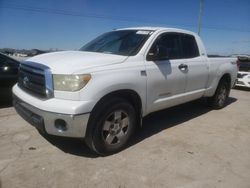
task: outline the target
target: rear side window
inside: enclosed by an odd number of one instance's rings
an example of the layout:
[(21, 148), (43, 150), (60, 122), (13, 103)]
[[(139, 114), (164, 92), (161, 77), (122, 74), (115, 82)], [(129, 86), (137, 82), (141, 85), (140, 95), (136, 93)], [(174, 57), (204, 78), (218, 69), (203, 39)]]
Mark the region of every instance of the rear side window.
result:
[(197, 44), (194, 36), (185, 34), (181, 36), (182, 45), (183, 51), (183, 58), (191, 58), (198, 57), (200, 55), (199, 52)]

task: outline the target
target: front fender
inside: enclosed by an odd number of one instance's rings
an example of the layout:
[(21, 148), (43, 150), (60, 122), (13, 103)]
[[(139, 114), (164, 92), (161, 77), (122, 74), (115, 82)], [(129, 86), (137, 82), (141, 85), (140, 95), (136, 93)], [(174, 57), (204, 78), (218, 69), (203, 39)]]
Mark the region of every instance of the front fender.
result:
[(94, 107), (96, 103), (103, 97), (108, 94), (119, 90), (131, 90), (137, 93), (141, 99), (143, 112), (145, 112), (146, 104), (146, 77), (141, 75), (141, 69), (139, 68), (128, 68), (127, 70), (123, 69), (119, 70), (114, 70), (99, 72), (92, 74), (92, 79), (80, 93), (80, 100), (93, 100), (97, 102), (93, 104), (93, 108)]

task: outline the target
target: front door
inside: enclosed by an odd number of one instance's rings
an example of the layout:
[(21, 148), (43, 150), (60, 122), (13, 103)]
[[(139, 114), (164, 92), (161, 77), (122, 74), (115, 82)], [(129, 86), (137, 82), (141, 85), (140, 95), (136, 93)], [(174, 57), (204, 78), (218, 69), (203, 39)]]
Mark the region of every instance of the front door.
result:
[(180, 37), (178, 33), (163, 33), (156, 39), (149, 51), (147, 55), (151, 53), (155, 53), (159, 47), (160, 49), (166, 50), (166, 54), (167, 58), (159, 60), (151, 60), (150, 61), (148, 57), (145, 61), (147, 76), (147, 113), (159, 110), (182, 103), (183, 93), (185, 92), (187, 72), (185, 68), (186, 62), (185, 60), (181, 58), (182, 53), (180, 41)]

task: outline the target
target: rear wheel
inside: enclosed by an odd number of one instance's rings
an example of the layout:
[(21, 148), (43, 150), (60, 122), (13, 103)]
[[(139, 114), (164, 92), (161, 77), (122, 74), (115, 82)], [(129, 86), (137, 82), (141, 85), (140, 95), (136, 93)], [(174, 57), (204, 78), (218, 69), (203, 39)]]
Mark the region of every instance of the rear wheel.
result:
[(136, 123), (136, 115), (135, 111), (133, 107), (130, 103), (123, 99), (118, 98), (114, 98), (107, 101), (100, 105), (93, 115), (91, 119), (89, 124), (91, 131), (88, 131), (86, 141), (87, 144), (91, 149), (100, 154), (110, 154), (115, 153), (123, 149), (126, 145), (129, 139), (133, 133), (135, 129)]
[(225, 80), (221, 80), (217, 88), (215, 93), (213, 97), (208, 98), (208, 102), (209, 106), (213, 107), (215, 109), (219, 109), (223, 108), (226, 104), (230, 91), (230, 84), (227, 80), (223, 79)]

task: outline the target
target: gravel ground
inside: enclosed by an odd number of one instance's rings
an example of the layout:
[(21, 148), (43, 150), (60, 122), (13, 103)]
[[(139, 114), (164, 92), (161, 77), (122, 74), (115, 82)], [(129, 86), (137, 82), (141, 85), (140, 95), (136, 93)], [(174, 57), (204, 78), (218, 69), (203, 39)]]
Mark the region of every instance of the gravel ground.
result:
[(35, 129), (18, 116), (13, 108), (7, 104), (2, 104), (0, 110), (0, 188), (24, 187), (31, 188), (56, 187), (60, 188), (67, 187), (115, 187), (119, 188), (132, 187), (166, 187), (199, 188), (203, 187), (250, 188), (250, 117), (249, 113), (250, 105), (250, 91), (232, 90), (228, 105), (223, 110), (211, 110), (204, 106), (204, 102), (200, 100), (155, 113), (145, 118), (142, 129), (135, 135), (127, 149), (112, 156), (100, 157), (93, 153), (79, 140), (40, 135)]

